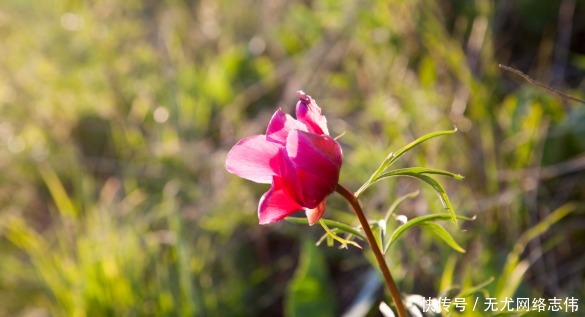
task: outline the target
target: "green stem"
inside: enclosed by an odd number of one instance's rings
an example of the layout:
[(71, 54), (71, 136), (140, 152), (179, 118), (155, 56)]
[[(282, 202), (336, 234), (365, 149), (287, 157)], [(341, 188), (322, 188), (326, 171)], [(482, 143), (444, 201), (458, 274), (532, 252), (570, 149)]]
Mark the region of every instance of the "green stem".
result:
[(387, 265), (384, 257), (376, 241), (367, 219), (356, 197), (353, 193), (340, 184), (337, 184), (335, 191), (347, 200), (352, 207), (359, 220), (368, 242), (375, 256), (379, 267), (382, 272), (397, 310), (399, 317), (408, 317), (406, 311), (405, 307), (402, 301), (400, 293), (395, 283)]

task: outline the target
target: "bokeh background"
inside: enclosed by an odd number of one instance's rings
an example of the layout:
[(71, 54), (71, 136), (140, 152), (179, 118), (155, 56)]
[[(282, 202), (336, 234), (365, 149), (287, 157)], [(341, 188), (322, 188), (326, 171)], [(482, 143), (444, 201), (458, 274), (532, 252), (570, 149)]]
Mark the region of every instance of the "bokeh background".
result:
[[(585, 98), (585, 0), (447, 1), (416, 0), (302, 1), (273, 0), (59, 1), (4, 0), (0, 1), (0, 316), (339, 316), (361, 303), (370, 316), (379, 316), (378, 303), (388, 301), (367, 252), (315, 245), (324, 229), (285, 222), (267, 226), (257, 225), (257, 202), (267, 186), (250, 183), (224, 171), (225, 153), (242, 137), (262, 133), (276, 108), (293, 113), (296, 90), (302, 89), (315, 98), (324, 111), (333, 135), (340, 134), (345, 158), (340, 182), (356, 191), (388, 154), (427, 132), (458, 127), (459, 133), (426, 142), (401, 159), (399, 166), (423, 166), (445, 169), (465, 175), (465, 180), (440, 179), (459, 214), (478, 218), (457, 228), (445, 221), (444, 225), (467, 252), (459, 254), (424, 230), (412, 229), (386, 255), (402, 293), (436, 297), (486, 282), (485, 291), (472, 296), (549, 298), (570, 296), (585, 302), (585, 105), (565, 100), (498, 68), (499, 63), (512, 66), (547, 84), (579, 98)], [(410, 218), (443, 210), (433, 191), (412, 180), (394, 179), (381, 182), (363, 195), (362, 202), (370, 219), (379, 219), (397, 197), (419, 189), (421, 194), (400, 206), (398, 213)], [(346, 203), (334, 194), (329, 200), (326, 217), (357, 224)], [(484, 316), (483, 311), (466, 311), (465, 316)]]

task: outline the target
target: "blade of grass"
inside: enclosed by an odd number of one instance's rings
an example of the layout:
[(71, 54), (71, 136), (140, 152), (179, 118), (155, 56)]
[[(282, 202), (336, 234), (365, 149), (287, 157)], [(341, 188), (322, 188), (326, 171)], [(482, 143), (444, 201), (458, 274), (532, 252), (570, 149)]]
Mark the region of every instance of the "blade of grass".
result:
[[(465, 298), (478, 292), (484, 289), (487, 285), (491, 284), (494, 280), (494, 277), (492, 276), (485, 281), (477, 285), (460, 291), (454, 298)], [(486, 292), (483, 292), (486, 296), (487, 298)]]
[(53, 199), (58, 210), (62, 215), (67, 216), (72, 218), (76, 218), (78, 214), (78, 211), (74, 204), (67, 193), (62, 183), (54, 170), (50, 166), (46, 165), (40, 165), (38, 169), (40, 174), (48, 189)]
[(456, 258), (455, 254), (451, 254), (447, 260), (443, 269), (443, 272), (441, 276), (439, 289), (443, 292), (447, 291), (453, 284), (453, 278), (455, 270), (457, 257)]
[(520, 257), (524, 251), (529, 242), (541, 235), (550, 229), (550, 227), (562, 219), (577, 208), (577, 205), (572, 203), (568, 203), (563, 205), (547, 216), (537, 224), (522, 234), (514, 246), (511, 252), (509, 253), (496, 289), (496, 296), (512, 296), (520, 283), (520, 279), (529, 267), (528, 263), (522, 264)]

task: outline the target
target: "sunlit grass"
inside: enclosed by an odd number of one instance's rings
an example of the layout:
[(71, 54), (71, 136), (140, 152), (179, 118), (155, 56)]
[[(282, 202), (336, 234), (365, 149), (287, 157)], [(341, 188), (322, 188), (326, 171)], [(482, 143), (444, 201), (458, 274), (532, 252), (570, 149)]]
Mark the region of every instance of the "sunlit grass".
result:
[[(388, 260), (404, 293), (438, 297), (444, 290), (477, 286), (493, 277), (494, 281), (484, 288), (493, 296), (582, 296), (581, 227), (571, 220), (582, 219), (583, 208), (580, 204), (562, 220), (557, 209), (569, 201), (582, 202), (583, 190), (578, 159), (585, 149), (582, 120), (582, 110), (545, 92), (515, 81), (511, 91), (497, 66), (502, 55), (494, 46), (493, 26), (497, 3), (482, 0), (467, 4), (453, 2), (451, 12), (429, 0), (348, 2), (318, 1), (311, 3), (277, 1), (257, 5), (218, 1), (183, 2), (179, 1), (57, 1), (55, 5), (31, 1), (4, 1), (0, 6), (0, 247), (0, 315), (31, 315), (74, 316), (119, 315), (193, 316), (281, 314), (292, 292), (303, 289), (302, 276), (312, 276), (302, 269), (292, 274), (299, 258), (302, 265), (328, 265), (318, 269), (320, 279), (331, 280), (338, 300), (328, 312), (344, 312), (361, 286), (367, 264), (359, 252), (320, 248), (326, 261), (297, 254), (302, 235), (316, 242), (322, 230), (287, 223), (264, 227), (257, 226), (256, 205), (266, 186), (245, 184), (227, 174), (223, 167), (226, 150), (245, 135), (259, 134), (276, 108), (293, 109), (295, 89), (303, 89), (315, 98), (327, 116), (332, 135), (340, 135), (344, 154), (341, 183), (356, 191), (389, 153), (430, 132), (458, 128), (457, 134), (430, 142), (405, 155), (395, 167), (439, 167), (465, 176), (465, 180), (442, 182), (458, 214), (478, 218), (460, 229), (448, 228), (466, 254), (458, 254), (425, 231), (407, 231), (393, 244)], [(419, 189), (421, 193), (394, 211), (412, 218), (443, 210), (431, 189), (410, 180), (384, 179), (361, 196), (365, 211), (374, 219), (382, 219), (396, 198)], [(355, 223), (341, 199), (331, 197), (326, 218)], [(568, 277), (559, 272), (554, 257), (567, 262)], [(538, 173), (542, 165), (551, 165), (544, 177)]]

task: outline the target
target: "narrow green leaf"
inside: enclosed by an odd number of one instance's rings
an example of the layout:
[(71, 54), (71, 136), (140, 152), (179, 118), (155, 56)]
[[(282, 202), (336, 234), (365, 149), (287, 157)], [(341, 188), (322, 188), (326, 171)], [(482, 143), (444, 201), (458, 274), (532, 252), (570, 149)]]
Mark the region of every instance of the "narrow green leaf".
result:
[(343, 248), (347, 249), (347, 245), (350, 244), (360, 249), (361, 249), (361, 246), (355, 242), (347, 239), (344, 239), (340, 237), (335, 233), (330, 230), (323, 219), (320, 219), (319, 222), (330, 238), (333, 239), (341, 244), (341, 248)]
[[(468, 288), (462, 289), (454, 296), (451, 298), (466, 298), (478, 292), (481, 292), (485, 298), (489, 297), (489, 292), (484, 288), (488, 285), (494, 281), (494, 277), (490, 277), (485, 281), (475, 286), (471, 286)], [(458, 289), (460, 286), (455, 286), (447, 289), (443, 289), (441, 297), (446, 296), (450, 290)], [(450, 308), (455, 306), (455, 302), (452, 302), (449, 307)], [(454, 270), (454, 263), (453, 268)]]
[(380, 231), (380, 236), (379, 239), (381, 248), (387, 243), (387, 224), (391, 216), (397, 209), (402, 203), (408, 199), (416, 197), (419, 193), (418, 189), (417, 191), (409, 193), (398, 198), (393, 203), (389, 208), (384, 218), (379, 221), (380, 224), (384, 224)]
[[(365, 241), (366, 237), (363, 234), (353, 227), (347, 224), (332, 220), (326, 219), (322, 219), (327, 226), (339, 229), (341, 231), (354, 235), (359, 238)], [(298, 217), (286, 217), (285, 220), (292, 223), (303, 224), (308, 224), (308, 220), (306, 218)]]
[[(428, 222), (442, 220), (450, 220), (452, 215), (444, 213), (445, 214), (433, 214), (425, 216), (418, 217), (410, 220), (396, 229), (395, 230), (387, 243), (384, 247), (384, 253), (386, 253), (390, 246), (407, 230), (415, 226)], [(458, 219), (470, 221), (474, 220), (476, 218), (472, 218), (456, 215)]]
[(23, 218), (19, 217), (11, 217), (4, 220), (2, 224), (3, 234), (9, 241), (29, 254), (37, 256), (39, 254), (47, 248), (45, 241), (42, 237), (25, 222)]
[(440, 281), (440, 285), (439, 289), (446, 294), (446, 293), (453, 284), (453, 278), (455, 270), (457, 257), (456, 258), (455, 254), (451, 254), (447, 260), (443, 269), (443, 272)]
[(435, 223), (431, 222), (427, 222), (422, 224), (424, 226), (430, 229), (434, 234), (440, 238), (448, 245), (455, 250), (462, 253), (463, 253), (467, 252), (460, 246), (457, 243), (450, 233), (441, 226)]
[(416, 197), (419, 193), (418, 189), (417, 191), (412, 192), (402, 196), (395, 200), (388, 210), (384, 218), (385, 222), (387, 223), (390, 217), (397, 209), (402, 203), (408, 199), (410, 199)]
[(465, 298), (476, 293), (477, 292), (483, 289), (488, 285), (494, 281), (494, 277), (490, 277), (485, 281), (477, 285), (460, 291), (455, 297), (456, 298)]
[(446, 171), (429, 168), (421, 167), (411, 167), (409, 168), (397, 169), (386, 173), (379, 176), (374, 180), (374, 182), (382, 179), (386, 177), (394, 176), (394, 175), (403, 173), (426, 174), (430, 174), (448, 176), (460, 180), (464, 179), (464, 176), (454, 173)]
[(307, 218), (299, 217), (294, 217), (288, 216), (290, 217), (286, 217), (284, 220), (291, 223), (300, 224), (308, 224), (308, 220)]
[(354, 195), (358, 197), (372, 184), (373, 184), (378, 177), (391, 165), (400, 157), (407, 152), (416, 146), (432, 138), (457, 132), (456, 127), (454, 130), (440, 131), (434, 132), (424, 135), (416, 140), (412, 142), (400, 149), (396, 152), (392, 152), (388, 154), (388, 155), (378, 168), (362, 186), (356, 191)]
[(75, 205), (69, 196), (64, 186), (58, 176), (56, 172), (48, 165), (40, 165), (38, 169), (40, 174), (48, 189), (53, 199), (58, 210), (62, 215), (73, 218), (76, 218), (79, 212)]
[(387, 156), (387, 157), (381, 164), (378, 168), (370, 177), (354, 194), (356, 198), (360, 196), (374, 181), (377, 177), (381, 175), (388, 166), (389, 165), (386, 165), (387, 161), (395, 154), (391, 153)]
[(563, 205), (547, 216), (535, 226), (529, 229), (520, 236), (512, 250), (508, 255), (500, 278), (496, 290), (496, 295), (503, 297), (513, 295), (521, 281), (521, 278), (529, 267), (528, 262), (519, 260), (529, 242), (549, 230), (551, 226), (555, 224), (577, 208), (577, 205), (572, 203), (568, 203)]
[(322, 235), (315, 244), (317, 246), (319, 246), (322, 242), (326, 240), (327, 242), (327, 246), (329, 247), (333, 246), (328, 244), (330, 244), (329, 240), (332, 240), (327, 233), (326, 233)]
[(426, 134), (412, 142), (395, 152), (393, 156), (389, 159), (385, 168), (389, 166), (397, 160), (401, 156), (416, 146), (428, 140), (439, 136), (451, 134), (457, 132), (457, 128), (452, 130), (442, 131), (438, 131)]
[(434, 189), (438, 196), (444, 208), (448, 210), (451, 216), (451, 221), (457, 225), (457, 219), (456, 214), (454, 210), (446, 192), (442, 186), (433, 178), (424, 174), (414, 173), (405, 169), (399, 169), (384, 174), (384, 177), (405, 176), (416, 178), (420, 179), (428, 184)]

